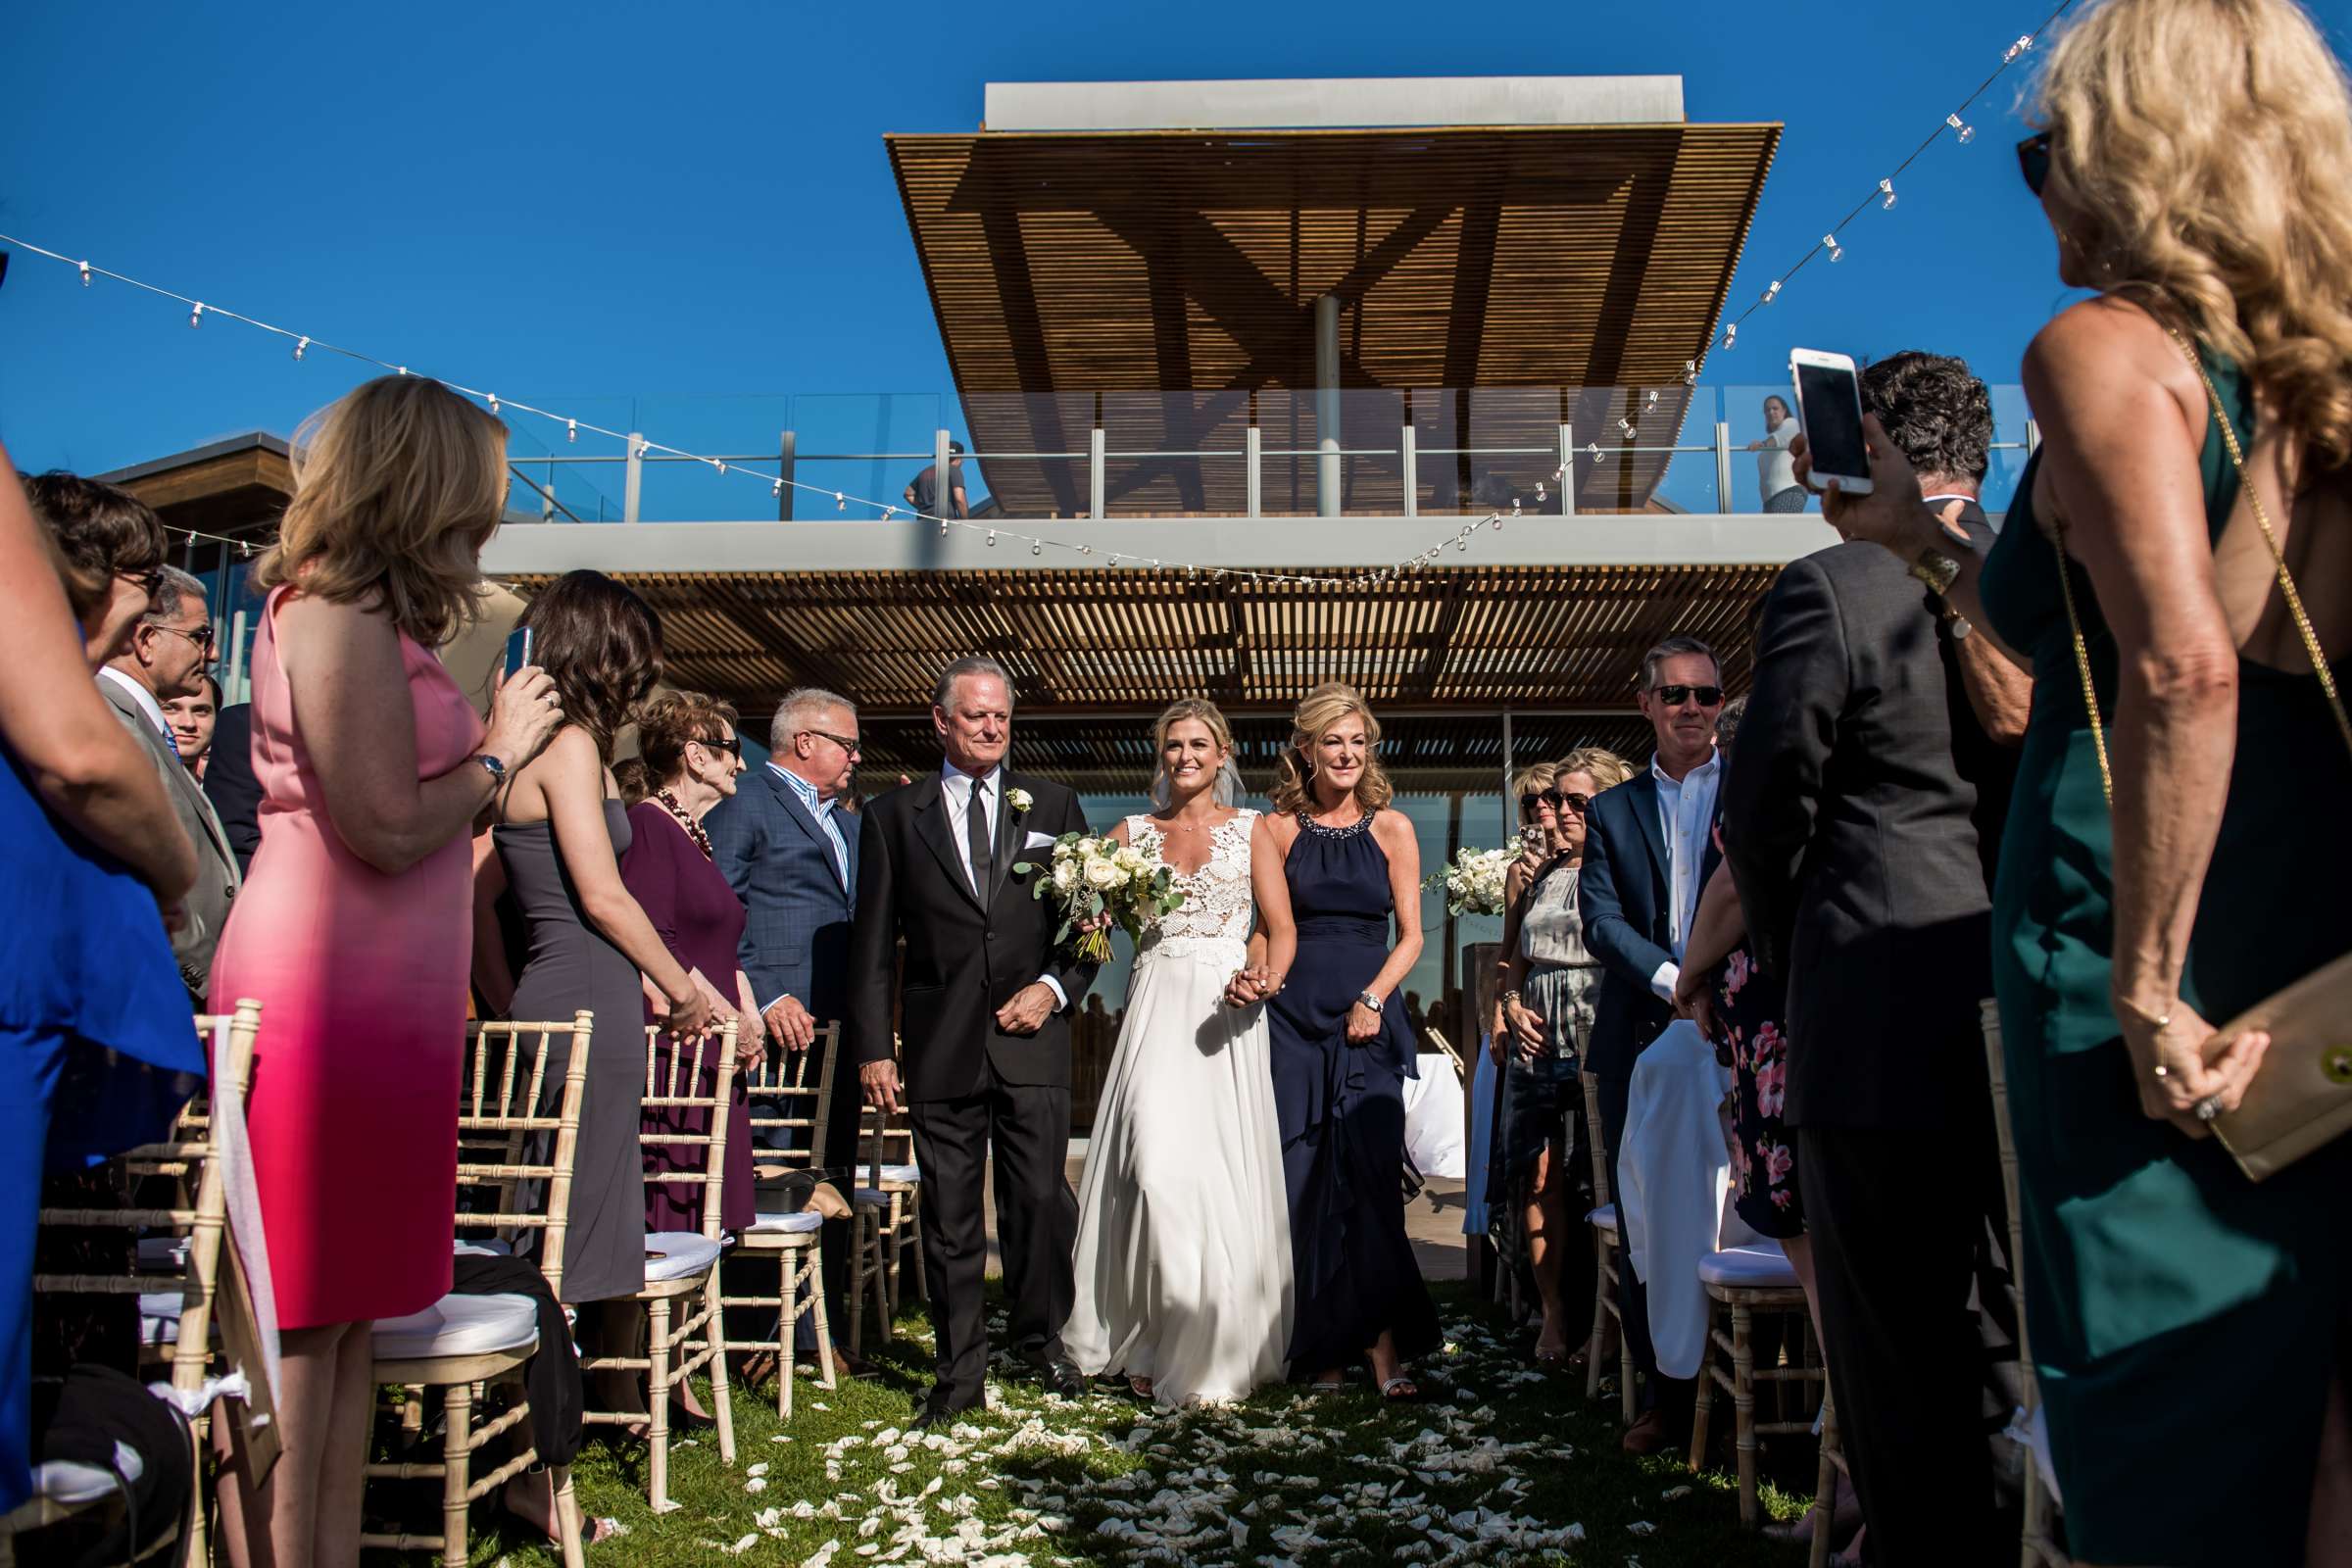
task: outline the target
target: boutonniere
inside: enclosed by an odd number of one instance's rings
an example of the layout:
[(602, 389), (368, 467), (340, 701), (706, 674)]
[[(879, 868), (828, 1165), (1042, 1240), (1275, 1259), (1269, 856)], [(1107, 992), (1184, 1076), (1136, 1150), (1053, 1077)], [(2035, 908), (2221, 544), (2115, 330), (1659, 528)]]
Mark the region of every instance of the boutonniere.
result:
[(1015, 814), (1026, 813), (1032, 807), (1034, 803), (1032, 796), (1026, 790), (1015, 788), (1006, 791), (1005, 800)]

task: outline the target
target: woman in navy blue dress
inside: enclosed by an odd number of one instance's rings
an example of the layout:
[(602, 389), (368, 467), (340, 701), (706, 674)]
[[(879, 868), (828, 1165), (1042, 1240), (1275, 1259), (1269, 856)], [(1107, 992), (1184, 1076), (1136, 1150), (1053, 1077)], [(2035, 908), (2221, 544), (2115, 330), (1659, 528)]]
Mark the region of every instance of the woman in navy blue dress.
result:
[(1385, 1397), (1418, 1397), (1403, 1362), (1438, 1347), (1440, 1328), (1404, 1229), (1405, 1119), (1401, 1081), (1415, 1074), (1415, 1040), (1396, 992), (1420, 955), (1418, 842), (1403, 815), (1382, 809), (1393, 793), (1373, 755), (1380, 728), (1354, 689), (1331, 683), (1300, 701), (1268, 825), (1283, 858), (1298, 952), (1288, 976), (1264, 976), (1273, 992), (1268, 1007), (1273, 1081), (1291, 1215), (1296, 1309), (1288, 1360), (1293, 1377), (1309, 1376), (1319, 1391), (1337, 1389), (1347, 1365), (1365, 1359)]

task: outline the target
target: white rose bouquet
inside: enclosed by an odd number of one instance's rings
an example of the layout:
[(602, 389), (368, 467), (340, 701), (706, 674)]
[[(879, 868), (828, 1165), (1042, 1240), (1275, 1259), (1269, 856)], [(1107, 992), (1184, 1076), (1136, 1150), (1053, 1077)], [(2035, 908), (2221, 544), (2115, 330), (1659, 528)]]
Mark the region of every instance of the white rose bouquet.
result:
[[(1138, 943), (1166, 915), (1184, 904), (1185, 894), (1175, 887), (1171, 868), (1133, 846), (1121, 846), (1111, 839), (1074, 832), (1062, 835), (1054, 845), (1049, 875), (1036, 877), (1032, 896), (1041, 900), (1051, 895), (1061, 907), (1062, 920), (1054, 941), (1059, 944), (1072, 942), (1077, 956), (1093, 962), (1106, 961), (1112, 955), (1106, 926), (1116, 924)], [(1026, 875), (1038, 869), (1032, 862), (1020, 862), (1013, 869)]]
[(1504, 909), (1506, 880), (1509, 868), (1519, 853), (1516, 847), (1482, 851), (1465, 847), (1457, 852), (1452, 863), (1423, 879), (1424, 889), (1445, 891), (1449, 914), (1457, 917), (1464, 914), (1500, 915)]

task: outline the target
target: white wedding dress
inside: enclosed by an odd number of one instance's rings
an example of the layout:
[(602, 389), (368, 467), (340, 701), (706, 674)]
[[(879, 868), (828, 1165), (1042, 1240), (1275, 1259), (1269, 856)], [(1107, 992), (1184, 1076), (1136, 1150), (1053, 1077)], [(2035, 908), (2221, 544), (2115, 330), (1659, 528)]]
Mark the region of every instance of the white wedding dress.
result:
[[(1121, 1035), (1110, 1063), (1080, 1186), (1074, 1309), (1062, 1339), (1081, 1372), (1152, 1379), (1154, 1400), (1165, 1405), (1239, 1399), (1281, 1375), (1292, 1322), (1292, 1252), (1263, 1006), (1234, 1009), (1222, 1000), (1227, 981), (1245, 962), (1253, 918), (1250, 838), (1256, 813), (1245, 810), (1212, 833), (1212, 856), (1197, 875), (1176, 874), (1186, 899), (1141, 945), (1130, 982)], [(1163, 836), (1147, 816), (1127, 819), (1131, 844), (1159, 858)]]

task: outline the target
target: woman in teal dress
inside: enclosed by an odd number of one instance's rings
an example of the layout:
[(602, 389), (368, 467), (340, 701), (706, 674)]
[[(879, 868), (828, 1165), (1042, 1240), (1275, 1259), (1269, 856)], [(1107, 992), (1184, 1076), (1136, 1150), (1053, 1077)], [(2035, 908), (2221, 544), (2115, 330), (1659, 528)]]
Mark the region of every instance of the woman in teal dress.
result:
[[(2352, 94), (2310, 21), (2288, 0), (2108, 0), (2073, 26), (2050, 58), (2022, 166), (2057, 232), (2064, 281), (2102, 292), (2044, 327), (2028, 354), (2024, 379), (2045, 438), (1982, 566), (1918, 503), (1915, 479), (1874, 425), (1873, 496), (1830, 501), (1838, 523), (1909, 560), (2034, 676), (2034, 701), (1994, 897), (1994, 966), (2022, 1187), (2029, 1322), (2073, 1555), (2085, 1565), (2352, 1562), (2352, 1448), (2343, 1389), (2352, 1284), (2352, 1139), (2340, 1140), (2256, 1187), (2204, 1126), (2238, 1103), (2270, 1042), (2215, 1027), (2352, 947), (2352, 757), (2277, 582), (2274, 561), (2212, 405), (2221, 405), (2330, 662), (2352, 641)], [(2071, 589), (2104, 733), (2091, 725), (2065, 599)]]

